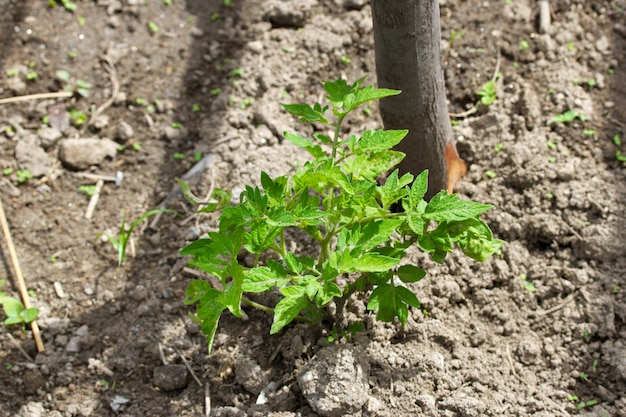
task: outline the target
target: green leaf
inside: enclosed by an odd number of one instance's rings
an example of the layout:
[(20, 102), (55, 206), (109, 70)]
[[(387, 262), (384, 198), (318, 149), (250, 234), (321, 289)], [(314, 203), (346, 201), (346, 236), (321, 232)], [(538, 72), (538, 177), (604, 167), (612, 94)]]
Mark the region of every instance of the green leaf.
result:
[(285, 132), (284, 134), (285, 138), (295, 145), (299, 147), (304, 149), (312, 155), (313, 157), (318, 158), (328, 157), (328, 153), (322, 149), (319, 145), (315, 144), (309, 139), (296, 134)]
[(220, 292), (216, 290), (216, 291), (208, 293), (201, 301), (196, 310), (197, 316), (201, 323), (201, 331), (206, 337), (208, 348), (208, 353), (211, 353), (214, 338), (218, 325), (221, 314), (226, 307), (219, 301)]
[(285, 326), (291, 322), (302, 310), (308, 307), (309, 303), (304, 288), (299, 286), (291, 286), (280, 289), (280, 293), (284, 296), (277, 304), (274, 310), (274, 319), (270, 330), (270, 334), (276, 334)]
[(417, 207), (423, 200), (428, 188), (428, 176), (429, 172), (428, 170), (424, 170), (417, 176), (412, 185), (411, 190), (409, 193), (409, 207), (404, 207), (406, 212), (412, 211), (413, 208)]
[(241, 267), (235, 258), (227, 268), (226, 272), (231, 276), (232, 280), (226, 284), (224, 290), (221, 295), (220, 300), (221, 304), (227, 307), (231, 313), (237, 317), (242, 317), (243, 315), (241, 311), (241, 300), (243, 293), (243, 284), (245, 279), (242, 265)]
[(24, 308), (22, 304), (18, 299), (11, 297), (4, 296), (2, 299), (2, 303), (3, 309), (7, 317), (18, 317), (20, 313)]
[(396, 286), (389, 284), (381, 284), (375, 288), (370, 297), (367, 307), (368, 310), (377, 310), (376, 319), (387, 322), (393, 321), (394, 317), (398, 317), (400, 321), (403, 325), (408, 321), (408, 305), (419, 308), (420, 304), (416, 296), (409, 290), (402, 286)]
[(24, 323), (30, 323), (36, 319), (39, 313), (39, 309), (30, 307), (32, 308), (25, 309), (20, 312), (20, 317)]
[(387, 210), (396, 202), (407, 195), (407, 191), (404, 187), (413, 180), (413, 176), (407, 173), (400, 178), (398, 178), (398, 170), (396, 169), (388, 177), (384, 185), (376, 188), (379, 197), (382, 205), (383, 209)]
[(287, 184), (288, 178), (284, 176), (279, 177), (274, 180), (271, 179), (267, 173), (263, 171), (261, 174), (261, 183), (266, 194), (272, 204), (276, 205), (280, 205), (284, 204), (287, 196)]
[(343, 168), (347, 175), (351, 175), (357, 179), (365, 179), (374, 183), (376, 178), (383, 173), (390, 170), (399, 164), (405, 158), (405, 154), (397, 151), (386, 150), (384, 151), (374, 152), (356, 155), (344, 161)]
[(460, 221), (471, 218), (476, 218), (494, 206), (491, 205), (479, 203), (468, 200), (460, 200), (456, 194), (448, 194), (447, 191), (443, 190), (433, 197), (426, 207), (424, 214), (424, 219), (439, 221)]
[(399, 267), (396, 274), (401, 281), (405, 283), (409, 283), (418, 282), (426, 276), (426, 271), (420, 268), (413, 265), (404, 265)]
[(282, 104), (283, 108), (288, 112), (293, 115), (299, 117), (299, 121), (304, 122), (308, 122), (312, 123), (319, 122), (327, 124), (330, 124), (324, 115), (327, 108), (323, 108), (317, 103), (314, 108), (307, 104)]
[(371, 252), (362, 255), (357, 259), (352, 259), (351, 268), (347, 272), (381, 272), (389, 270), (398, 264), (401, 260), (395, 258)]
[(352, 150), (358, 154), (372, 152), (377, 152), (389, 150), (399, 143), (408, 134), (408, 130), (367, 130), (356, 143), (356, 149)]
[(219, 295), (219, 291), (215, 289), (207, 282), (203, 280), (194, 280), (189, 283), (185, 293), (185, 298), (182, 302), (186, 305), (194, 304), (207, 295), (211, 293), (216, 293), (210, 298), (213, 298)]
[(245, 249), (254, 254), (259, 254), (263, 252), (274, 245), (275, 245), (276, 239), (280, 234), (281, 228), (270, 225), (269, 223), (263, 220), (259, 220), (253, 222), (250, 226), (250, 232), (245, 233), (246, 243), (243, 245)]
[(467, 219), (466, 221), (451, 224), (447, 228), (452, 238), (466, 255), (475, 260), (480, 261), (484, 261), (495, 253), (500, 253), (500, 249), (503, 243), (503, 241), (494, 238), (491, 230), (485, 222), (479, 219)]
[(298, 189), (310, 188), (320, 193), (324, 193), (327, 188), (338, 187), (344, 192), (350, 195), (354, 195), (354, 190), (350, 181), (344, 172), (341, 171), (340, 167), (333, 165), (331, 159), (326, 159), (312, 163), (306, 163), (304, 167), (295, 174), (294, 180), (297, 185)]
[(243, 292), (258, 293), (271, 290), (276, 287), (280, 288), (287, 284), (290, 280), (283, 268), (282, 272), (276, 268), (264, 267), (256, 267), (249, 270), (243, 285)]

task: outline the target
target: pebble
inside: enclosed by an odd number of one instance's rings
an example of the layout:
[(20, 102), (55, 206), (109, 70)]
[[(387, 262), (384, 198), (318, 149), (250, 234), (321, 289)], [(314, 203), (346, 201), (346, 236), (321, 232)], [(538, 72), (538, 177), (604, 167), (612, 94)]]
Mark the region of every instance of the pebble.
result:
[(131, 125), (126, 122), (122, 120), (123, 121), (120, 121), (117, 127), (116, 138), (119, 142), (124, 143), (130, 139), (134, 136), (134, 130)]
[(178, 128), (175, 128), (171, 126), (166, 126), (164, 133), (165, 137), (169, 140), (172, 141), (176, 141), (180, 140), (184, 138), (188, 135), (188, 132), (186, 128), (182, 127)]
[(186, 387), (188, 383), (188, 369), (183, 365), (176, 364), (174, 365), (168, 365), (156, 367), (153, 372), (153, 381), (156, 386), (166, 391), (170, 391), (182, 389)]
[(60, 130), (56, 128), (47, 126), (43, 126), (38, 130), (37, 134), (40, 140), (41, 146), (45, 149), (47, 149), (55, 144), (63, 136)]
[(59, 158), (64, 165), (72, 169), (83, 170), (88, 168), (92, 165), (99, 165), (108, 158), (113, 158), (117, 155), (118, 144), (110, 139), (88, 138), (76, 138), (74, 139), (65, 139), (60, 142), (59, 153)]
[(237, 360), (235, 364), (235, 380), (249, 392), (257, 396), (261, 392), (263, 388), (267, 386), (269, 382), (267, 378), (264, 374), (259, 364), (250, 358), (244, 357)]
[(42, 402), (29, 402), (21, 407), (18, 413), (19, 416), (24, 417), (43, 417), (45, 410)]
[(317, 355), (303, 367), (297, 378), (299, 387), (311, 408), (322, 417), (339, 417), (358, 412), (369, 398), (369, 364), (363, 352), (355, 346), (330, 346), (319, 351)]
[(50, 168), (50, 160), (44, 149), (37, 145), (37, 137), (34, 135), (28, 134), (19, 140), (15, 149), (15, 157), (19, 166), (29, 170), (33, 177), (38, 178), (47, 174)]

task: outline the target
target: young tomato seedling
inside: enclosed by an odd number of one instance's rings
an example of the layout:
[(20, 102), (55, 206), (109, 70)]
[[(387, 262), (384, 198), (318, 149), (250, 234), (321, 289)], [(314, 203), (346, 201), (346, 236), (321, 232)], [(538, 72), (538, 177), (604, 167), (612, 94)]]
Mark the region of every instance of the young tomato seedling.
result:
[[(333, 138), (317, 133), (311, 139), (292, 133), (284, 134), (287, 140), (314, 156), (293, 174), (273, 178), (265, 172), (261, 173), (261, 187), (246, 186), (237, 204), (231, 206), (229, 194), (219, 190), (202, 211), (221, 210), (218, 230), (184, 248), (180, 253), (192, 256), (190, 264), (218, 278), (222, 288), (215, 288), (204, 280), (193, 280), (187, 288), (185, 304), (196, 304), (195, 320), (200, 323), (210, 351), (219, 320), (224, 309), (241, 318), (241, 303), (247, 304), (272, 313), (274, 318), (270, 333), (275, 334), (295, 319), (315, 324), (323, 320), (333, 321), (336, 330), (343, 325), (343, 307), (352, 293), (361, 292), (367, 300), (367, 310), (376, 311), (377, 319), (389, 322), (397, 318), (403, 326), (408, 320), (408, 306), (420, 308), (418, 297), (405, 285), (421, 280), (427, 273), (420, 267), (403, 262), (409, 247), (416, 246), (441, 264), (455, 244), (467, 255), (480, 262), (499, 251), (502, 241), (494, 239), (490, 227), (479, 217), (493, 206), (465, 200), (442, 190), (428, 202), (424, 200), (428, 184), (426, 170), (416, 177), (393, 170), (379, 185), (382, 174), (391, 171), (406, 155), (391, 149), (407, 135), (407, 130), (367, 130), (360, 136), (340, 137), (341, 125), (347, 115), (363, 104), (400, 93), (396, 90), (362, 87), (363, 77), (351, 85), (342, 80), (323, 84), (332, 108), (319, 104), (283, 104), (284, 109), (305, 122), (326, 124), (334, 129)], [(317, 246), (313, 256), (289, 251), (289, 229), (299, 229), (307, 234)], [(260, 305), (246, 298), (244, 293), (262, 293), (278, 290), (281, 298), (274, 307)], [(240, 262), (246, 253), (254, 255), (253, 265), (247, 265)], [(332, 317), (324, 307), (332, 302), (338, 307)]]

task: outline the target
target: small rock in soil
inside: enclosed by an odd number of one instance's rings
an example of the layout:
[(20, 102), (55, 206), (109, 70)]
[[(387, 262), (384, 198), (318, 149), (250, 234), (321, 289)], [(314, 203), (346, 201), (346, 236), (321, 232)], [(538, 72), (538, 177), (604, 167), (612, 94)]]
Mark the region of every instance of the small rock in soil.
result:
[(31, 395), (36, 394), (37, 391), (45, 385), (45, 380), (41, 372), (36, 368), (27, 368), (24, 372), (22, 377), (24, 385), (23, 386), (23, 392), (27, 395)]
[(61, 131), (56, 128), (47, 126), (42, 126), (38, 131), (38, 135), (41, 142), (41, 146), (46, 149), (54, 145), (62, 136)]
[(476, 398), (471, 397), (464, 393), (460, 392), (455, 395), (444, 399), (439, 404), (440, 409), (452, 411), (456, 415), (467, 417), (481, 417), (485, 415), (486, 403)]
[(236, 361), (235, 368), (235, 377), (237, 382), (241, 385), (249, 392), (255, 395), (258, 395), (264, 387), (268, 385), (269, 382), (267, 378), (264, 374), (260, 366), (256, 362), (249, 358), (240, 358)]
[(364, 353), (358, 348), (354, 346), (332, 346), (323, 349), (304, 367), (298, 376), (298, 384), (305, 398), (313, 410), (324, 417), (338, 417), (357, 412), (369, 398), (368, 392), (369, 386), (368, 382), (370, 367)]
[(19, 140), (15, 149), (15, 157), (19, 165), (24, 168), (29, 170), (32, 175), (36, 178), (41, 177), (47, 173), (50, 167), (50, 161), (48, 155), (41, 147), (37, 145), (37, 136), (29, 134)]
[(224, 406), (226, 407), (218, 407), (213, 409), (211, 413), (211, 417), (247, 417), (247, 413), (234, 407)]
[(98, 165), (103, 162), (108, 158), (113, 158), (117, 155), (118, 144), (110, 139), (86, 138), (66, 139), (60, 142), (59, 157), (64, 165), (72, 169), (83, 170), (88, 168), (92, 165)]
[(134, 136), (134, 130), (131, 125), (126, 122), (122, 120), (123, 121), (120, 121), (117, 127), (116, 138), (116, 139), (122, 143), (124, 143), (130, 139)]
[(183, 365), (167, 365), (156, 367), (153, 372), (153, 381), (156, 386), (166, 391), (178, 390), (186, 387), (188, 383), (188, 373), (187, 368)]
[(42, 402), (29, 402), (21, 407), (18, 415), (22, 417), (39, 417), (43, 416), (45, 411)]
[(188, 135), (188, 133), (187, 129), (183, 127), (175, 128), (171, 126), (167, 126), (165, 129), (164, 134), (167, 139), (171, 141), (178, 141), (184, 138)]
[(317, 4), (317, 0), (294, 0), (287, 2), (280, 0), (274, 1), (268, 2), (268, 10), (265, 14), (264, 18), (269, 21), (274, 25), (278, 27), (300, 27), (304, 26), (308, 11)]

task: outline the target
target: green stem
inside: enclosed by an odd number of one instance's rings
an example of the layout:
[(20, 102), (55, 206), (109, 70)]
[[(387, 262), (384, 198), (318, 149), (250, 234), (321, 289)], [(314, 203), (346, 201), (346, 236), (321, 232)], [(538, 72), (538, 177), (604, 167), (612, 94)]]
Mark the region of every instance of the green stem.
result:
[(340, 131), (341, 124), (345, 116), (346, 115), (342, 116), (339, 116), (335, 126), (334, 139), (333, 137), (332, 154), (333, 166), (335, 163), (335, 161), (338, 144)]
[(274, 314), (274, 309), (261, 304), (255, 302), (245, 297), (241, 297), (241, 302), (257, 309), (272, 315)]

